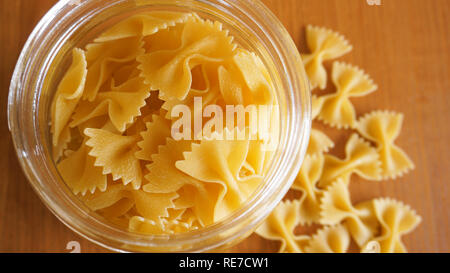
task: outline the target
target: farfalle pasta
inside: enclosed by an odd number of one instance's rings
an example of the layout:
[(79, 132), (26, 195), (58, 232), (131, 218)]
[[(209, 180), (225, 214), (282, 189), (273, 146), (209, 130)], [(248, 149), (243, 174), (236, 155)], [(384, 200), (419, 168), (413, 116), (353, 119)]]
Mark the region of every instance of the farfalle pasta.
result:
[(381, 226), (381, 234), (373, 239), (380, 244), (380, 251), (383, 253), (406, 253), (406, 248), (402, 242), (401, 237), (416, 228), (421, 221), (421, 217), (416, 214), (417, 213), (407, 205), (395, 200), (387, 198), (373, 199), (373, 204), (376, 217)]
[(186, 21), (181, 36), (181, 43), (180, 47), (174, 50), (161, 50), (141, 55), (137, 59), (140, 63), (141, 74), (151, 89), (159, 90), (161, 98), (166, 99), (174, 97), (181, 100), (185, 98), (189, 92), (192, 81), (191, 69), (201, 63), (208, 62), (221, 62), (231, 59), (234, 55), (236, 46), (232, 42), (232, 37), (228, 35), (227, 31), (223, 30), (221, 23), (200, 20), (196, 19)]
[(124, 20), (102, 33), (95, 41), (99, 43), (132, 37), (147, 36), (154, 34), (161, 30), (166, 29), (175, 25), (186, 21), (195, 15), (191, 13), (160, 11), (153, 11), (134, 15)]
[(334, 147), (334, 144), (332, 140), (325, 134), (319, 130), (313, 128), (311, 131), (309, 143), (307, 151), (307, 155), (309, 155), (313, 156), (328, 152), (330, 149)]
[(359, 246), (362, 246), (370, 240), (376, 233), (376, 226), (374, 223), (373, 217), (374, 213), (369, 204), (360, 204), (354, 207), (351, 201), (349, 191), (342, 179), (339, 179), (328, 187), (323, 194), (321, 201), (321, 223), (325, 225), (335, 225), (344, 222), (352, 237)]
[(360, 69), (354, 66), (344, 63), (334, 61), (332, 71), (332, 80), (336, 88), (336, 92), (320, 97), (316, 103), (321, 108), (317, 116), (318, 119), (332, 126), (339, 128), (354, 128), (356, 124), (356, 115), (354, 107), (349, 98), (354, 97), (359, 97), (364, 96), (373, 92), (378, 88), (373, 82), (371, 78)]
[(350, 236), (348, 230), (342, 225), (336, 225), (334, 226), (328, 226), (318, 230), (308, 241), (308, 244), (304, 248), (305, 253), (346, 253), (350, 245)]
[(307, 54), (303, 54), (302, 58), (304, 63), (306, 72), (309, 78), (312, 89), (318, 87), (321, 89), (325, 89), (327, 82), (327, 73), (322, 62), (340, 57), (352, 50), (352, 47), (346, 39), (341, 35), (331, 30), (321, 27), (309, 25), (306, 28), (306, 42), (311, 53)]
[[(338, 129), (355, 129), (359, 134), (373, 143), (367, 142), (354, 133), (350, 136), (345, 146), (345, 158), (341, 159), (328, 153), (334, 146), (333, 140), (322, 131), (314, 128), (311, 129), (310, 142), (301, 168), (291, 187), (290, 197), (300, 191), (301, 195), (297, 199), (281, 202), (255, 233), (265, 238), (282, 242), (280, 252), (317, 253), (340, 253), (348, 251), (366, 253), (406, 252), (406, 248), (401, 240), (402, 236), (410, 232), (420, 223), (421, 219), (410, 207), (398, 201), (387, 198), (378, 198), (353, 205), (350, 196), (350, 181), (353, 173), (367, 180), (394, 179), (413, 169), (414, 165), (404, 151), (394, 144), (402, 128), (403, 114), (387, 111), (374, 111), (357, 119), (355, 108), (348, 98), (366, 95), (378, 89), (375, 83), (360, 69), (347, 63), (333, 62), (331, 79), (337, 89), (336, 93), (321, 96), (313, 95), (311, 117)], [(324, 60), (338, 57), (348, 52), (351, 48), (343, 37), (327, 29), (307, 26), (306, 32), (308, 45), (312, 53), (303, 56), (306, 70), (313, 88), (325, 88), (328, 74), (322, 64)], [(310, 235), (293, 233), (297, 226), (313, 224), (319, 225), (314, 234)], [(330, 49), (334, 52), (325, 59), (323, 53)], [(351, 249), (351, 241), (355, 242), (359, 249)]]
[(299, 200), (300, 206), (299, 212), (301, 224), (305, 224), (318, 223), (320, 220), (320, 199), (322, 192), (317, 186), (317, 184), (323, 172), (324, 161), (324, 157), (321, 153), (320, 155), (310, 156), (309, 155), (305, 158), (300, 171), (292, 186), (292, 189), (303, 192)]
[[(220, 23), (204, 20), (192, 13), (154, 11), (133, 15), (106, 30), (83, 50), (77, 48), (72, 51), (72, 63), (58, 86), (51, 107), (51, 127), (53, 152), (58, 171), (66, 184), (87, 206), (114, 224), (133, 232), (152, 234), (170, 234), (186, 232), (208, 226), (223, 219), (242, 206), (263, 181), (263, 177), (271, 159), (271, 153), (264, 149), (268, 139), (252, 138), (259, 133), (251, 131), (249, 124), (234, 125), (211, 123), (207, 118), (200, 129), (209, 128), (204, 135), (191, 134), (193, 130), (183, 127), (191, 138), (176, 138), (174, 133), (179, 116), (173, 116), (173, 110), (180, 106), (194, 112), (193, 124), (197, 114), (203, 115), (194, 105), (198, 99), (202, 101), (201, 107), (214, 106), (224, 110), (228, 104), (275, 106), (276, 102), (273, 85), (267, 69), (257, 55), (238, 46)], [(277, 124), (274, 110), (263, 122)], [(213, 137), (234, 134), (239, 138), (244, 131), (243, 139)]]
[(403, 120), (403, 115), (399, 113), (384, 111), (375, 111), (360, 118), (357, 124), (356, 128), (359, 133), (366, 138), (376, 143), (378, 148), (379, 158), (381, 165), (381, 176), (384, 178), (395, 178), (402, 175), (414, 168), (413, 162), (403, 150), (393, 143), (400, 133)]
[(291, 201), (283, 201), (277, 206), (263, 223), (259, 226), (255, 232), (259, 235), (267, 239), (280, 241), (281, 245), (278, 252), (291, 252), (302, 253), (302, 245), (306, 244), (309, 237), (305, 235), (295, 235), (295, 229), (301, 221), (299, 213), (300, 204), (299, 200), (295, 200)]
[(323, 187), (333, 182), (338, 179), (342, 179), (345, 184), (349, 184), (351, 175), (354, 173), (368, 180), (379, 180), (381, 177), (381, 171), (379, 159), (379, 156), (375, 148), (371, 147), (370, 144), (361, 139), (357, 134), (353, 134), (348, 140), (345, 147), (345, 151), (346, 155), (344, 159), (340, 159), (332, 155), (326, 155), (325, 157), (324, 170), (319, 185)]

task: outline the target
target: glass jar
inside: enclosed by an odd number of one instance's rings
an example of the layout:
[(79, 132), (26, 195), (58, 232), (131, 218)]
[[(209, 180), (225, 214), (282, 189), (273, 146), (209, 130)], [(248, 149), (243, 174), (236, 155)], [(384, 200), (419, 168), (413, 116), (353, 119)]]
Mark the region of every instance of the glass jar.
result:
[[(29, 37), (18, 60), (11, 82), (8, 105), (9, 126), (20, 163), (34, 189), (46, 205), (61, 221), (78, 234), (102, 246), (115, 251), (179, 251), (199, 252), (225, 248), (248, 236), (281, 200), (290, 187), (298, 172), (308, 144), (311, 123), (309, 86), (300, 56), (289, 34), (273, 14), (261, 2), (254, 0), (70, 0), (61, 0), (43, 17)], [(255, 52), (265, 63), (275, 86), (280, 109), (280, 141), (263, 183), (242, 207), (224, 220), (202, 229), (181, 234), (152, 236), (128, 232), (107, 222), (100, 216), (86, 207), (63, 182), (51, 157), (51, 137), (49, 127), (50, 104), (58, 83), (71, 59), (71, 50), (75, 47), (83, 48), (104, 30), (122, 18), (146, 10), (167, 10), (195, 12), (203, 18), (221, 22), (241, 46)]]

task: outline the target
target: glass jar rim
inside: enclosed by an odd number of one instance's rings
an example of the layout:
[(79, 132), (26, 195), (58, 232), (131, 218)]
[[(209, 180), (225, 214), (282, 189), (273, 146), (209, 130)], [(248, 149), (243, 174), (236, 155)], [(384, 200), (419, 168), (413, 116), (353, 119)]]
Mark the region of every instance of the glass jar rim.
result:
[[(158, 235), (152, 236), (124, 231), (106, 224), (90, 213), (80, 208), (80, 204), (61, 192), (54, 192), (63, 189), (50, 189), (46, 183), (47, 179), (55, 179), (45, 170), (39, 170), (36, 165), (36, 160), (42, 153), (38, 128), (33, 128), (32, 136), (26, 135), (27, 131), (22, 129), (31, 123), (33, 127), (37, 127), (36, 101), (33, 105), (33, 111), (29, 111), (23, 101), (28, 87), (34, 84), (30, 78), (40, 76), (32, 70), (37, 65), (42, 71), (42, 60), (38, 60), (32, 55), (41, 50), (46, 45), (47, 37), (61, 23), (81, 14), (87, 18), (95, 15), (96, 10), (90, 9), (89, 5), (98, 2), (104, 2), (97, 8), (105, 9), (127, 1), (128, 0), (113, 0), (109, 1), (89, 0), (79, 1), (79, 5), (73, 5), (73, 0), (61, 0), (50, 9), (37, 25), (29, 37), (18, 60), (11, 82), (8, 103), (8, 122), (19, 161), (28, 179), (39, 196), (56, 217), (72, 230), (84, 237), (106, 248), (116, 251), (142, 250), (163, 251), (170, 249), (185, 251), (207, 251), (227, 244), (252, 231), (257, 224), (263, 220), (282, 198), (295, 178), (307, 149), (311, 124), (311, 111), (309, 85), (300, 56), (289, 34), (271, 11), (259, 1), (241, 0), (190, 0), (209, 6), (213, 9), (226, 9), (236, 20), (247, 21), (246, 26), (250, 24), (261, 32), (280, 63), (280, 70), (285, 73), (289, 94), (287, 123), (289, 136), (278, 159), (277, 170), (273, 169), (269, 180), (279, 182), (268, 187), (263, 187), (253, 199), (231, 215), (226, 221), (217, 223), (197, 231), (174, 235)], [(180, 4), (179, 1), (141, 0), (142, 3), (146, 2), (170, 4)]]

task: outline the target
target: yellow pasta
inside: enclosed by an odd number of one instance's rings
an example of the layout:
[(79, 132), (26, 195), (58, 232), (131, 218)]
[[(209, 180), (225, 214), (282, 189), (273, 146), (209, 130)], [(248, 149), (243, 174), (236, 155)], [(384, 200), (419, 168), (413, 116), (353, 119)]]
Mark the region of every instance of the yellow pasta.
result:
[(189, 13), (158, 11), (149, 12), (135, 15), (124, 20), (110, 28), (94, 40), (98, 43), (126, 38), (151, 35), (162, 29), (166, 29), (178, 23), (183, 23), (193, 16), (193, 14)]
[(89, 137), (86, 145), (92, 148), (89, 153), (89, 155), (96, 158), (95, 162), (95, 166), (99, 166), (103, 168), (103, 174), (112, 174), (114, 180), (121, 179), (124, 185), (131, 183), (134, 189), (139, 189), (142, 181), (142, 172), (140, 162), (134, 155), (137, 150), (137, 144), (138, 138), (135, 136), (124, 136), (112, 133), (106, 130), (87, 128), (84, 133)]
[(383, 198), (372, 201), (377, 219), (381, 225), (381, 234), (373, 239), (380, 244), (380, 249), (382, 253), (403, 253), (407, 252), (405, 247), (401, 240), (401, 236), (402, 236), (414, 230), (421, 221), (421, 217), (417, 215), (415, 211), (408, 206), (398, 201), (387, 198)]
[(232, 57), (236, 47), (232, 43), (232, 38), (228, 36), (228, 32), (223, 30), (221, 23), (199, 20), (188, 20), (184, 27), (181, 40), (182, 42), (180, 48), (173, 50), (161, 50), (142, 55), (137, 58), (140, 63), (141, 74), (153, 90), (160, 90), (160, 98), (169, 98), (174, 97), (182, 101), (188, 94), (192, 81), (191, 69), (197, 65), (203, 63), (223, 61)]
[(150, 95), (150, 90), (148, 86), (144, 84), (142, 78), (137, 77), (131, 79), (110, 91), (99, 93), (96, 99), (92, 102), (84, 102), (79, 104), (73, 116), (73, 120), (70, 125), (71, 127), (75, 127), (93, 118), (104, 115), (108, 115), (111, 121), (117, 129), (118, 131), (123, 132), (126, 130), (128, 124), (131, 124), (137, 116), (141, 115), (140, 108), (146, 104), (146, 100)]
[(304, 248), (305, 253), (346, 253), (349, 247), (350, 243), (350, 236), (348, 231), (345, 226), (341, 225), (334, 226), (328, 226), (323, 228), (319, 230), (308, 240), (308, 244)]
[(328, 152), (329, 150), (330, 149), (334, 147), (334, 143), (333, 142), (327, 135), (322, 132), (318, 130), (313, 128), (311, 131), (310, 138), (307, 151), (307, 155), (309, 155), (313, 156)]
[[(253, 53), (239, 48), (233, 58), (230, 66), (219, 68), (219, 82), (221, 87), (221, 91), (226, 104), (233, 105), (248, 105), (252, 104), (257, 105), (272, 105), (273, 99), (271, 89), (272, 89), (270, 81), (268, 81), (268, 71), (259, 58)], [(258, 74), (254, 72), (258, 70)]]
[(64, 151), (68, 148), (68, 144), (72, 141), (72, 137), (71, 133), (70, 128), (69, 126), (65, 126), (58, 139), (58, 142), (53, 147), (52, 155), (55, 162), (58, 162), (59, 160), (63, 155)]
[(137, 159), (148, 161), (152, 161), (152, 156), (158, 152), (158, 146), (166, 143), (166, 139), (171, 135), (171, 127), (170, 121), (156, 114), (152, 116), (152, 121), (146, 123), (146, 130), (141, 133), (142, 141), (137, 143), (140, 149), (136, 153), (135, 155)]
[(175, 141), (173, 139), (167, 138), (165, 145), (159, 146), (157, 153), (153, 154), (151, 158), (152, 163), (145, 166), (149, 172), (145, 177), (146, 182), (143, 186), (144, 191), (156, 193), (165, 193), (174, 192), (178, 190), (182, 187), (187, 184), (195, 186), (201, 186), (199, 182), (188, 175), (179, 170), (175, 166), (176, 162), (183, 159), (183, 153), (191, 150), (192, 142), (183, 140)]
[(312, 110), (311, 119), (313, 120), (317, 118), (317, 117), (320, 113), (323, 107), (323, 105), (325, 101), (325, 96), (322, 96), (312, 95), (312, 99), (311, 97), (312, 103)]
[(57, 168), (63, 179), (75, 194), (81, 193), (84, 196), (88, 190), (92, 193), (97, 189), (104, 191), (106, 190), (107, 182), (106, 175), (103, 175), (102, 168), (94, 165), (95, 161), (94, 157), (88, 155), (89, 149), (84, 143), (78, 150), (72, 153), (60, 162), (57, 166)]
[(82, 49), (74, 49), (72, 52), (72, 63), (68, 70), (59, 84), (51, 107), (51, 120), (52, 118), (51, 131), (53, 134), (53, 146), (60, 150), (54, 154), (58, 157), (62, 154), (61, 150), (65, 148), (65, 144), (70, 141), (70, 134), (68, 126), (71, 116), (81, 97), (82, 96), (86, 80), (87, 70), (87, 63), (85, 53)]
[(363, 203), (356, 206), (352, 205), (348, 188), (345, 184), (342, 179), (339, 179), (324, 191), (321, 201), (321, 223), (325, 225), (335, 225), (344, 222), (353, 238), (359, 246), (362, 246), (374, 236), (376, 232), (376, 225), (374, 225), (373, 217), (374, 213), (370, 204)]
[(352, 134), (352, 135), (347, 142), (345, 148), (346, 157), (343, 160), (331, 155), (326, 155), (324, 169), (319, 185), (323, 187), (333, 182), (339, 178), (347, 185), (349, 184), (351, 175), (354, 173), (363, 178), (369, 180), (380, 180), (381, 169), (380, 167), (379, 156), (375, 148), (372, 147), (356, 134)]
[(98, 210), (108, 208), (115, 205), (123, 199), (128, 199), (133, 201), (136, 212), (143, 218), (153, 221), (158, 224), (162, 224), (163, 218), (167, 218), (169, 216), (168, 209), (173, 208), (174, 206), (174, 200), (179, 197), (177, 193), (168, 193), (164, 194), (148, 193), (141, 190), (136, 190), (128, 185), (118, 184), (108, 185), (108, 190), (104, 192), (97, 192), (91, 195), (84, 196), (83, 200), (87, 206), (93, 210)]
[(178, 169), (198, 180), (209, 183), (219, 183), (222, 187), (216, 207), (214, 215), (215, 220), (219, 220), (233, 211), (240, 207), (261, 182), (261, 177), (255, 176), (240, 178), (239, 174), (247, 155), (249, 147), (249, 140), (202, 140), (200, 144), (192, 144), (192, 150), (184, 154), (185, 160), (177, 161), (175, 165)]
[(308, 224), (320, 222), (320, 204), (321, 190), (317, 188), (317, 184), (323, 172), (324, 158), (322, 154), (315, 156), (306, 156), (300, 171), (292, 186), (292, 189), (303, 192), (299, 200), (300, 205), (299, 212), (301, 224)]
[(306, 72), (309, 78), (312, 89), (318, 87), (321, 89), (325, 89), (327, 82), (327, 73), (322, 62), (340, 57), (351, 51), (352, 47), (345, 38), (341, 35), (328, 29), (309, 25), (306, 28), (306, 41), (311, 54), (303, 54), (302, 58), (304, 63)]
[(136, 60), (136, 58), (144, 53), (143, 44), (141, 37), (132, 37), (130, 38), (122, 39), (118, 41), (113, 41), (101, 43), (94, 43), (86, 46), (86, 57), (88, 65), (88, 70), (86, 80), (85, 89), (83, 93), (83, 98), (93, 102), (96, 98), (98, 92), (103, 84), (105, 84), (112, 75), (114, 71), (122, 66), (127, 64)]
[(299, 214), (300, 203), (299, 200), (283, 201), (277, 206), (263, 223), (259, 226), (255, 232), (259, 235), (267, 239), (280, 241), (281, 245), (278, 252), (289, 252), (302, 253), (302, 246), (306, 244), (309, 238), (308, 236), (304, 235), (298, 236), (294, 234), (295, 228), (300, 224), (301, 220)]
[(339, 128), (354, 128), (356, 124), (356, 115), (354, 107), (349, 98), (354, 97), (359, 97), (364, 96), (373, 92), (378, 88), (373, 82), (371, 78), (360, 69), (354, 66), (345, 63), (337, 62), (333, 62), (332, 78), (333, 82), (336, 87), (336, 92), (331, 94), (325, 95), (320, 98), (323, 100), (321, 110), (318, 115), (318, 119), (332, 126)]
[(357, 124), (356, 128), (359, 133), (366, 138), (376, 143), (378, 148), (379, 158), (381, 162), (381, 167), (382, 171), (381, 176), (384, 178), (395, 178), (404, 174), (414, 168), (413, 162), (403, 150), (393, 143), (400, 133), (404, 115), (393, 112), (383, 111), (375, 111), (360, 118)]

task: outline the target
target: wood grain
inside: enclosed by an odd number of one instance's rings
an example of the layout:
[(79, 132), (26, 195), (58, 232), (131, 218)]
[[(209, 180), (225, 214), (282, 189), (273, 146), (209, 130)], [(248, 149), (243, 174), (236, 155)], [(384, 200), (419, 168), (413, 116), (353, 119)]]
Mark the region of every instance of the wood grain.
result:
[[(288, 30), (301, 52), (305, 52), (304, 28), (307, 23), (332, 28), (344, 34), (354, 46), (354, 50), (340, 60), (360, 66), (371, 75), (379, 86), (379, 91), (364, 98), (353, 99), (358, 115), (378, 109), (396, 110), (405, 114), (404, 128), (396, 143), (406, 150), (416, 164), (416, 170), (395, 181), (369, 182), (353, 178), (351, 186), (352, 198), (354, 202), (385, 196), (401, 200), (415, 208), (423, 218), (422, 224), (412, 233), (405, 237), (405, 244), (411, 252), (450, 252), (449, 185), (450, 149), (448, 143), (450, 136), (450, 7), (450, 0), (381, 0), (381, 6), (369, 6), (365, 0), (342, 1), (338, 0), (263, 0), (266, 5), (277, 15)], [(1, 145), (0, 170), (3, 175), (0, 184), (0, 251), (13, 252), (66, 252), (66, 243), (73, 240), (80, 241), (82, 252), (102, 252), (107, 251), (76, 235), (56, 219), (38, 198), (24, 176), (18, 163), (7, 126), (6, 111), (9, 84), (16, 60), (27, 37), (40, 18), (56, 1), (52, 0), (0, 0), (0, 88), (0, 114)], [(274, 251), (278, 245), (253, 235), (230, 250), (243, 252)], [(317, 128), (326, 130), (338, 144), (332, 153), (342, 157), (344, 144), (351, 132), (334, 130), (320, 124), (313, 124)], [(310, 232), (315, 228), (306, 228), (303, 232)]]

